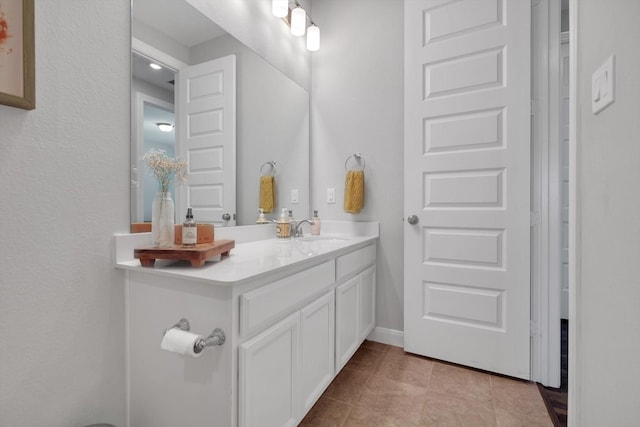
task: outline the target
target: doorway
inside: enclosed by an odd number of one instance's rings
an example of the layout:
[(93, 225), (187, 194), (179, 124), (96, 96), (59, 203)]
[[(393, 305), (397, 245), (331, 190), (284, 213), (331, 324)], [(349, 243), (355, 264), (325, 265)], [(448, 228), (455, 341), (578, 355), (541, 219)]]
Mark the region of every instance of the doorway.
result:
[[(157, 190), (157, 183), (151, 175), (146, 172), (146, 167), (140, 156), (152, 149), (161, 150), (169, 157), (175, 157), (175, 146), (176, 141), (173, 82), (175, 78), (175, 71), (164, 65), (159, 65), (157, 61), (142, 55), (136, 52), (132, 52), (132, 139), (131, 149), (132, 175), (131, 208), (131, 222), (151, 222), (151, 205)], [(170, 125), (165, 130), (161, 130), (160, 124)], [(173, 183), (169, 191), (175, 195)], [(160, 68), (152, 69), (149, 64), (154, 64)]]
[[(487, 1), (478, 13), (462, 13), (463, 4), (448, 8), (430, 9), (427, 1), (421, 13), (428, 16), (432, 28), (422, 31), (406, 30), (430, 39), (439, 40), (434, 52), (414, 53), (428, 63), (422, 65), (409, 54), (404, 68), (415, 66), (413, 70), (406, 71), (405, 86), (415, 84), (414, 90), (406, 92), (405, 111), (407, 127), (405, 137), (416, 141), (415, 155), (409, 156), (405, 145), (405, 171), (420, 167), (409, 167), (414, 160), (425, 162), (426, 169), (421, 176), (405, 177), (405, 202), (407, 215), (416, 214), (413, 222), (421, 225), (405, 228), (405, 257), (418, 251), (425, 252), (414, 261), (432, 278), (416, 281), (405, 271), (405, 301), (416, 306), (409, 312), (405, 303), (405, 345), (411, 328), (411, 318), (429, 320), (438, 325), (470, 326), (478, 330), (501, 329), (496, 316), (489, 318), (487, 313), (500, 313), (502, 291), (487, 287), (470, 288), (481, 270), (483, 274), (495, 267), (502, 242), (498, 237), (490, 246), (487, 233), (495, 231), (490, 227), (433, 224), (430, 215), (450, 222), (471, 210), (479, 211), (475, 217), (487, 216), (496, 207), (502, 209), (502, 198), (479, 199), (501, 191), (501, 181), (491, 187), (486, 167), (472, 177), (464, 164), (454, 165), (451, 170), (444, 170), (443, 161), (461, 153), (466, 161), (479, 152), (492, 150), (499, 153), (502, 134), (492, 132), (491, 109), (461, 106), (459, 111), (452, 110), (454, 100), (480, 93), (487, 95), (496, 85), (488, 80), (479, 85), (474, 81), (457, 82), (465, 72), (453, 73), (454, 66), (478, 58), (490, 58), (490, 48), (475, 56), (464, 50), (452, 59), (436, 48), (452, 39), (467, 41), (466, 35), (502, 27), (500, 10), (487, 12), (494, 3)], [(562, 266), (568, 272), (568, 196), (568, 168), (562, 166), (562, 158), (568, 159), (568, 142), (563, 153), (560, 135), (561, 56), (560, 48), (561, 9), (559, 0), (538, 0), (531, 7), (532, 50), (531, 87), (531, 97), (517, 103), (520, 108), (531, 99), (532, 148), (529, 156), (532, 166), (530, 200), (531, 214), (527, 211), (527, 228), (531, 222), (531, 317), (527, 314), (527, 327), (523, 334), (530, 335), (531, 355), (527, 378), (557, 387), (560, 381), (560, 320), (562, 309)], [(463, 120), (478, 131), (468, 132), (456, 124)], [(476, 277), (461, 279), (462, 272), (473, 271)], [(414, 181), (424, 184), (425, 189), (407, 187)], [(449, 18), (456, 23), (449, 25), (433, 25)], [(435, 341), (418, 338), (416, 346)], [(405, 28), (412, 22), (405, 9)], [(411, 205), (406, 204), (420, 194), (422, 199)], [(409, 296), (412, 286), (423, 289)], [(499, 129), (504, 130), (502, 117), (498, 115)], [(485, 186), (472, 180), (483, 177)], [(514, 108), (509, 108), (510, 120), (514, 117)], [(463, 7), (476, 7), (477, 3), (468, 3)], [(483, 243), (486, 250), (475, 252)], [(461, 310), (474, 307), (476, 312)], [(487, 69), (484, 77), (493, 76)], [(453, 72), (440, 75), (444, 69)], [(452, 266), (461, 270), (454, 273)], [(453, 19), (455, 13), (462, 19)], [(450, 343), (452, 334), (446, 334)], [(501, 263), (496, 269), (503, 271)]]
[(532, 100), (532, 171), (533, 214), (532, 221), (532, 379), (538, 383), (555, 425), (567, 425), (568, 372), (569, 269), (569, 211), (570, 165), (569, 134), (570, 92), (569, 1), (542, 0), (532, 5), (534, 36), (532, 55), (533, 61)]
[(530, 228), (531, 144), (530, 121), (531, 5), (520, 2), (507, 3), (488, 0), (448, 3), (436, 6), (430, 1), (405, 2), (405, 211), (407, 218), (404, 234), (405, 280), (404, 345), (406, 351), (519, 378), (530, 379)]
[(531, 82), (532, 100), (531, 112), (532, 134), (532, 186), (531, 193), (532, 216), (531, 220), (532, 254), (531, 296), (532, 300), (531, 333), (532, 352), (531, 357), (531, 379), (546, 386), (556, 388), (561, 386), (561, 318), (568, 319), (569, 223), (569, 94), (568, 5), (555, 0), (541, 0), (532, 5), (532, 78)]

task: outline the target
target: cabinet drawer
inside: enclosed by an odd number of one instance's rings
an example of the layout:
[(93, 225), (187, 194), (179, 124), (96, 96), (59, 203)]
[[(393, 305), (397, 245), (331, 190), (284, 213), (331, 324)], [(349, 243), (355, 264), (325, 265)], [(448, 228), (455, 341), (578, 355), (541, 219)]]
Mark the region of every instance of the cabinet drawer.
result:
[(277, 320), (299, 308), (300, 304), (320, 293), (335, 281), (335, 264), (332, 260), (251, 291), (240, 295), (240, 335), (244, 337), (265, 328)]
[(338, 257), (336, 262), (337, 276), (337, 280), (340, 280), (363, 270), (367, 267), (374, 264), (376, 257), (376, 249), (375, 244), (373, 244), (357, 250), (345, 255)]

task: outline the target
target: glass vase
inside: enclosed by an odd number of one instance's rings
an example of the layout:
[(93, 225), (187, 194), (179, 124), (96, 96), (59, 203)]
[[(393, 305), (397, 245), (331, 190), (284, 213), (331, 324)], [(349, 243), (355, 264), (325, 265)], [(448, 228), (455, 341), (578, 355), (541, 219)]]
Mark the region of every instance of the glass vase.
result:
[(158, 192), (156, 195), (152, 205), (152, 242), (155, 247), (165, 248), (174, 246), (175, 233), (174, 214), (174, 203), (169, 192)]

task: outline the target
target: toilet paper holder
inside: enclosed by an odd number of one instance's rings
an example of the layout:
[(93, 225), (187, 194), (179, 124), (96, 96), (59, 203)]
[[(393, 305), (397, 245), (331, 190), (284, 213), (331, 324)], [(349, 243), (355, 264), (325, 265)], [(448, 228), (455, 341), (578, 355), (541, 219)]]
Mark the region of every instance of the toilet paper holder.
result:
[[(218, 345), (223, 345), (226, 339), (224, 331), (220, 328), (216, 328), (205, 338), (201, 338), (197, 340), (194, 345), (194, 351), (196, 354), (201, 352), (207, 347)], [(185, 331), (190, 331), (190, 323), (187, 318), (182, 318), (170, 328), (164, 331), (163, 336), (168, 330), (176, 328)]]

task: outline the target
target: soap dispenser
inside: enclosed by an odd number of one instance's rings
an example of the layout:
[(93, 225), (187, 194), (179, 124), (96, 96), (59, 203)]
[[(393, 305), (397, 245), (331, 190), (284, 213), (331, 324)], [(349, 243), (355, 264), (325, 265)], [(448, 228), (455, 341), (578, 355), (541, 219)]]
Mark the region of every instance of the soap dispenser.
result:
[(269, 222), (266, 218), (264, 214), (264, 210), (263, 208), (259, 208), (258, 210), (259, 212), (259, 216), (257, 220), (256, 221), (257, 224), (268, 224)]
[(197, 225), (193, 218), (192, 207), (188, 207), (186, 215), (186, 219), (182, 226), (182, 245), (186, 247), (195, 247), (197, 243)]
[(295, 237), (295, 231), (296, 224), (295, 220), (293, 216), (293, 212), (292, 210), (288, 210), (288, 219), (290, 227), (290, 236)]
[(290, 223), (288, 217), (288, 212), (287, 208), (282, 208), (281, 214), (276, 223), (276, 233), (277, 238), (282, 239), (289, 239), (291, 235), (290, 230)]
[(313, 224), (312, 222), (311, 229), (311, 234), (314, 235), (319, 235), (320, 233), (321, 228), (321, 224), (320, 220), (318, 216), (318, 211), (314, 209), (314, 214), (312, 218)]

